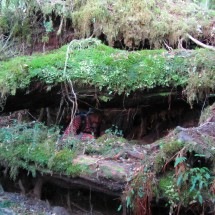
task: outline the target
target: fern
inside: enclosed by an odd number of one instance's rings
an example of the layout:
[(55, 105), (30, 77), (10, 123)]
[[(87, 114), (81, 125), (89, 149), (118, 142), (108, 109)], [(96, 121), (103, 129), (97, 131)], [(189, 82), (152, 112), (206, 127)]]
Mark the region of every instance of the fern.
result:
[(179, 164), (184, 162), (188, 159), (185, 157), (177, 157), (175, 160), (174, 167), (175, 167)]

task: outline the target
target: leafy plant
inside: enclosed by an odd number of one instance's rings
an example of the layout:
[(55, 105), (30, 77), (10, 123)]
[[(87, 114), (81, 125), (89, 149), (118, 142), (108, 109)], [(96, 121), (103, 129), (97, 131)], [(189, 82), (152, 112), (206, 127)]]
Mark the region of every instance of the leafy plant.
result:
[(196, 200), (201, 204), (203, 204), (203, 193), (205, 194), (204, 192), (207, 192), (209, 189), (213, 181), (213, 177), (212, 177), (210, 172), (208, 168), (204, 167), (200, 168), (192, 168), (188, 169), (184, 172), (181, 172), (178, 177), (177, 180), (177, 186), (180, 188), (186, 184), (189, 184), (189, 196), (193, 197), (192, 198), (192, 200)]

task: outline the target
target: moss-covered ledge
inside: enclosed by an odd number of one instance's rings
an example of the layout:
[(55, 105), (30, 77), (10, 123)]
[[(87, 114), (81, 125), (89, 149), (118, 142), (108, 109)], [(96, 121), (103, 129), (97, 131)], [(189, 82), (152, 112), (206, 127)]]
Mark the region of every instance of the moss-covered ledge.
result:
[[(213, 75), (215, 70), (214, 52), (206, 50), (173, 50), (171, 53), (164, 50), (147, 50), (132, 52), (124, 51), (111, 48), (102, 44), (98, 41), (94, 39), (87, 39), (89, 40), (73, 41), (70, 46), (68, 62), (66, 69), (66, 73), (64, 73), (64, 66), (66, 57), (67, 45), (61, 48), (46, 54), (35, 54), (31, 56), (24, 56), (15, 58), (6, 62), (1, 62), (0, 69), (0, 82), (1, 94), (10, 94), (15, 95), (18, 89), (24, 89), (25, 94), (36, 88), (40, 84), (45, 84), (47, 90), (68, 79), (72, 80), (74, 84), (87, 88), (92, 86), (99, 91), (105, 90), (109, 96), (119, 94), (123, 94), (127, 95), (137, 90), (152, 89), (158, 87), (175, 88), (179, 86), (183, 88), (187, 94), (188, 98), (190, 102), (209, 93), (213, 92), (215, 80)], [(102, 100), (108, 100), (108, 96), (99, 98)]]
[[(89, 141), (81, 142), (80, 140), (70, 136), (66, 141), (63, 142), (59, 140), (59, 129), (56, 127), (49, 128), (39, 123), (27, 123), (17, 124), (15, 121), (14, 124), (0, 129), (0, 164), (8, 170), (11, 178), (15, 180), (20, 177), (20, 173), (23, 169), (28, 174), (37, 179), (35, 186), (35, 195), (37, 195), (38, 187), (47, 180), (57, 184), (59, 180), (64, 182), (63, 186), (92, 188), (92, 190), (107, 193), (114, 195), (121, 196), (125, 186), (135, 170), (141, 163), (135, 159), (144, 157), (144, 153), (139, 152), (137, 157), (134, 151), (142, 151), (140, 146), (131, 146), (125, 139), (112, 136), (113, 135), (103, 136), (101, 140)], [(131, 155), (135, 158), (132, 162), (128, 163), (126, 159), (123, 161), (113, 157), (122, 151), (121, 157), (126, 153), (124, 150), (125, 146)]]

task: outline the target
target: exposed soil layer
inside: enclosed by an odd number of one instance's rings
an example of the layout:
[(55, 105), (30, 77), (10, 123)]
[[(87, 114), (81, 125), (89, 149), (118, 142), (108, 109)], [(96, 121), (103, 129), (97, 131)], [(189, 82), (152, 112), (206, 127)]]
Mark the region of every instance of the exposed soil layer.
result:
[[(18, 214), (35, 215), (40, 214), (49, 215), (53, 214), (60, 215), (70, 215), (68, 214), (76, 215), (93, 214), (97, 215), (108, 214), (114, 215), (115, 214), (121, 214), (121, 212), (117, 212), (117, 208), (119, 207), (120, 203), (120, 198), (113, 196), (105, 195), (104, 193), (94, 192), (90, 189), (74, 189), (64, 188), (57, 186), (51, 182), (45, 183), (42, 189), (42, 196), (41, 200), (32, 196), (31, 190), (25, 195), (23, 194), (19, 184), (19, 179), (16, 181), (11, 181), (9, 177), (4, 177), (1, 177), (2, 186), (1, 184), (0, 203), (0, 214)], [(25, 179), (28, 180), (24, 186), (27, 187), (31, 187), (32, 177), (30, 176)]]

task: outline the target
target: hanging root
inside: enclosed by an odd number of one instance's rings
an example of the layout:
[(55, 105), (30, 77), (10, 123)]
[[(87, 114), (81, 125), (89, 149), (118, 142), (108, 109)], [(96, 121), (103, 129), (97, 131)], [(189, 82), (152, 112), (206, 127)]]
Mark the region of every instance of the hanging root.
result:
[(64, 80), (65, 80), (63, 84), (62, 85), (62, 92), (65, 92), (65, 98), (72, 104), (71, 115), (71, 119), (69, 127), (70, 126), (71, 126), (75, 117), (75, 115), (78, 109), (77, 96), (74, 90), (73, 84), (70, 78), (67, 74), (66, 71), (67, 71), (67, 67), (68, 61), (70, 57), (70, 52), (74, 50), (78, 50), (87, 48), (90, 46), (96, 46), (100, 44), (100, 41), (96, 39), (92, 38), (88, 38), (88, 39), (79, 40), (75, 40), (71, 41), (67, 48), (66, 57), (63, 74)]

